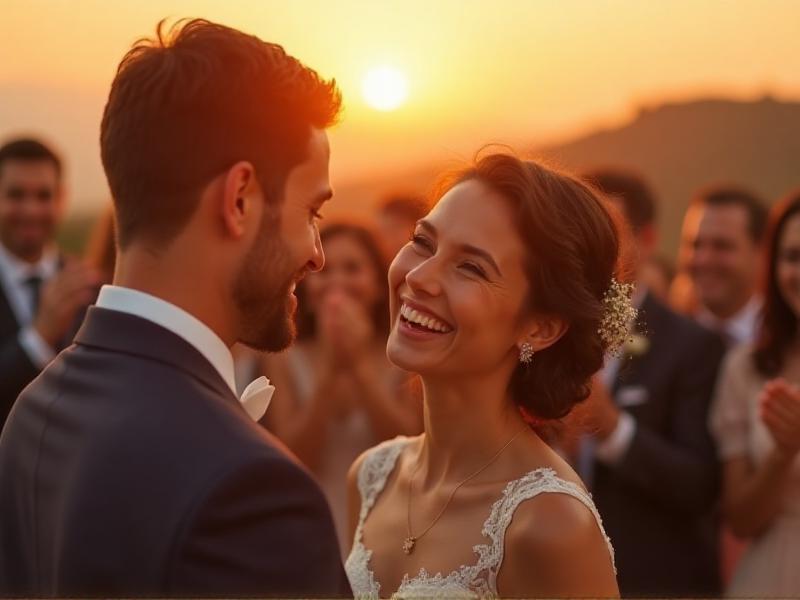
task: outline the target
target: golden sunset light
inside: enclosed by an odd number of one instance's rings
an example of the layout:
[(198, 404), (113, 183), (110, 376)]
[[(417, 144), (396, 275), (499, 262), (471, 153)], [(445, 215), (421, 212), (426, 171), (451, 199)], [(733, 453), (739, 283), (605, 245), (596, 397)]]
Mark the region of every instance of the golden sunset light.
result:
[(525, 149), (565, 141), (601, 128), (620, 126), (634, 118), (640, 107), (712, 97), (751, 101), (769, 94), (781, 99), (800, 98), (800, 44), (796, 35), (800, 4), (779, 0), (765, 4), (756, 1), (643, 3), (630, 0), (566, 0), (558, 4), (505, 0), (494, 2), (451, 0), (366, 3), (359, 0), (341, 0), (333, 11), (328, 3), (314, 0), (291, 2), (236, 0), (224, 3), (207, 0), (80, 1), (80, 6), (65, 0), (0, 0), (0, 137), (25, 132), (44, 135), (65, 152), (72, 211), (92, 211), (106, 202), (108, 194), (96, 140), (108, 88), (119, 60), (136, 39), (153, 35), (157, 21), (201, 16), (239, 29), (281, 46), (341, 86), (345, 110), (339, 123), (331, 132), (331, 178), (337, 190), (388, 180), (421, 167), (468, 158), (485, 143), (506, 143)]
[(405, 102), (408, 96), (408, 85), (407, 80), (403, 73), (397, 69), (389, 66), (380, 66), (372, 69), (366, 73), (362, 86), (362, 94), (368, 105), (377, 110), (388, 112), (401, 107)]
[(800, 598), (800, 77), (800, 0), (0, 0), (0, 598), (80, 597), (561, 598)]

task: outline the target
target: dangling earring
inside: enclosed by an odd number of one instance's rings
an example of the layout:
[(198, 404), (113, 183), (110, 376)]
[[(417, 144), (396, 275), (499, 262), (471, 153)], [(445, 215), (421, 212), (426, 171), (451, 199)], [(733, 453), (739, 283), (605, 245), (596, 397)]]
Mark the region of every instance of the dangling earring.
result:
[(528, 342), (524, 342), (521, 346), (519, 350), (519, 359), (520, 363), (527, 365), (531, 364), (533, 360), (534, 352), (533, 348)]

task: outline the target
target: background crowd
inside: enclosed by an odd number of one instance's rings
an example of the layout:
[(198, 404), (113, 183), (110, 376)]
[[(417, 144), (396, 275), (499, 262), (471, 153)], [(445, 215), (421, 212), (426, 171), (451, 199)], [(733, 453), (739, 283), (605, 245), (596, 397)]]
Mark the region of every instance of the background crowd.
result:
[[(639, 315), (622, 356), (609, 357), (588, 398), (562, 425), (552, 443), (571, 461), (592, 493), (616, 550), (620, 588), (626, 596), (800, 595), (800, 412), (800, 348), (797, 324), (800, 313), (800, 192), (779, 198), (762, 198), (732, 182), (712, 182), (695, 193), (684, 216), (679, 253), (675, 258), (658, 255), (659, 202), (647, 180), (625, 165), (601, 166), (581, 175), (606, 194), (631, 226), (631, 263)], [(417, 196), (394, 196), (380, 200), (370, 221), (327, 221), (321, 235), (327, 263), (322, 271), (310, 274), (298, 287), (297, 343), (284, 354), (262, 356), (236, 348), (239, 387), (264, 373), (278, 389), (262, 424), (284, 442), (316, 476), (331, 504), (343, 554), (348, 553), (345, 482), (348, 467), (361, 452), (381, 441), (422, 431), (422, 402), (415, 382), (388, 362), (384, 350), (389, 328), (386, 271), (391, 259), (408, 240), (415, 222), (427, 212), (426, 189)], [(62, 158), (42, 140), (14, 139), (0, 147), (0, 424), (20, 392), (71, 339), (102, 284), (112, 280), (114, 267), (113, 221), (110, 210), (99, 218), (83, 257), (61, 252), (56, 240), (64, 212)]]

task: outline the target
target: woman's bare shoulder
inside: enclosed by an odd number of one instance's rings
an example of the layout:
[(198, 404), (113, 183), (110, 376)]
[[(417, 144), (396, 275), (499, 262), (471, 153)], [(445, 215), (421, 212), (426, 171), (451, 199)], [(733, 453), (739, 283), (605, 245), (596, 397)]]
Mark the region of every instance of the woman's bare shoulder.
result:
[(592, 511), (585, 503), (571, 495), (560, 493), (542, 493), (521, 504), (515, 513), (505, 539), (505, 559), (502, 567), (499, 585), (502, 595), (540, 596), (618, 597), (618, 592), (612, 558), (603, 532)]

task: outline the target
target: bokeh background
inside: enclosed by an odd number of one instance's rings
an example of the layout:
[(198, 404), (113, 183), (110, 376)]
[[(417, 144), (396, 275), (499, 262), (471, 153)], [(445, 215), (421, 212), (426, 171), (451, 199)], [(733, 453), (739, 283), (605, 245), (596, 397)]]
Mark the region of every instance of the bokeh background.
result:
[[(746, 185), (772, 201), (800, 182), (800, 2), (789, 0), (640, 2), (636, 0), (547, 1), (527, 0), (281, 1), (271, 0), (0, 0), (0, 139), (25, 133), (43, 137), (61, 151), (66, 161), (71, 214), (63, 235), (67, 247), (77, 250), (108, 194), (99, 159), (98, 128), (107, 91), (120, 58), (137, 38), (152, 34), (159, 19), (201, 16), (230, 25), (283, 45), (288, 51), (340, 83), (345, 99), (344, 119), (332, 132), (332, 174), (337, 196), (327, 212), (364, 214), (389, 191), (427, 191), (438, 171), (461, 163), (486, 143), (503, 143), (572, 168), (618, 163), (639, 168), (659, 194), (663, 253), (672, 255), (677, 245), (680, 218), (692, 192), (706, 183), (728, 181)], [(407, 77), (408, 100), (396, 110), (385, 112), (368, 107), (360, 90), (367, 70), (384, 65), (392, 66)]]

